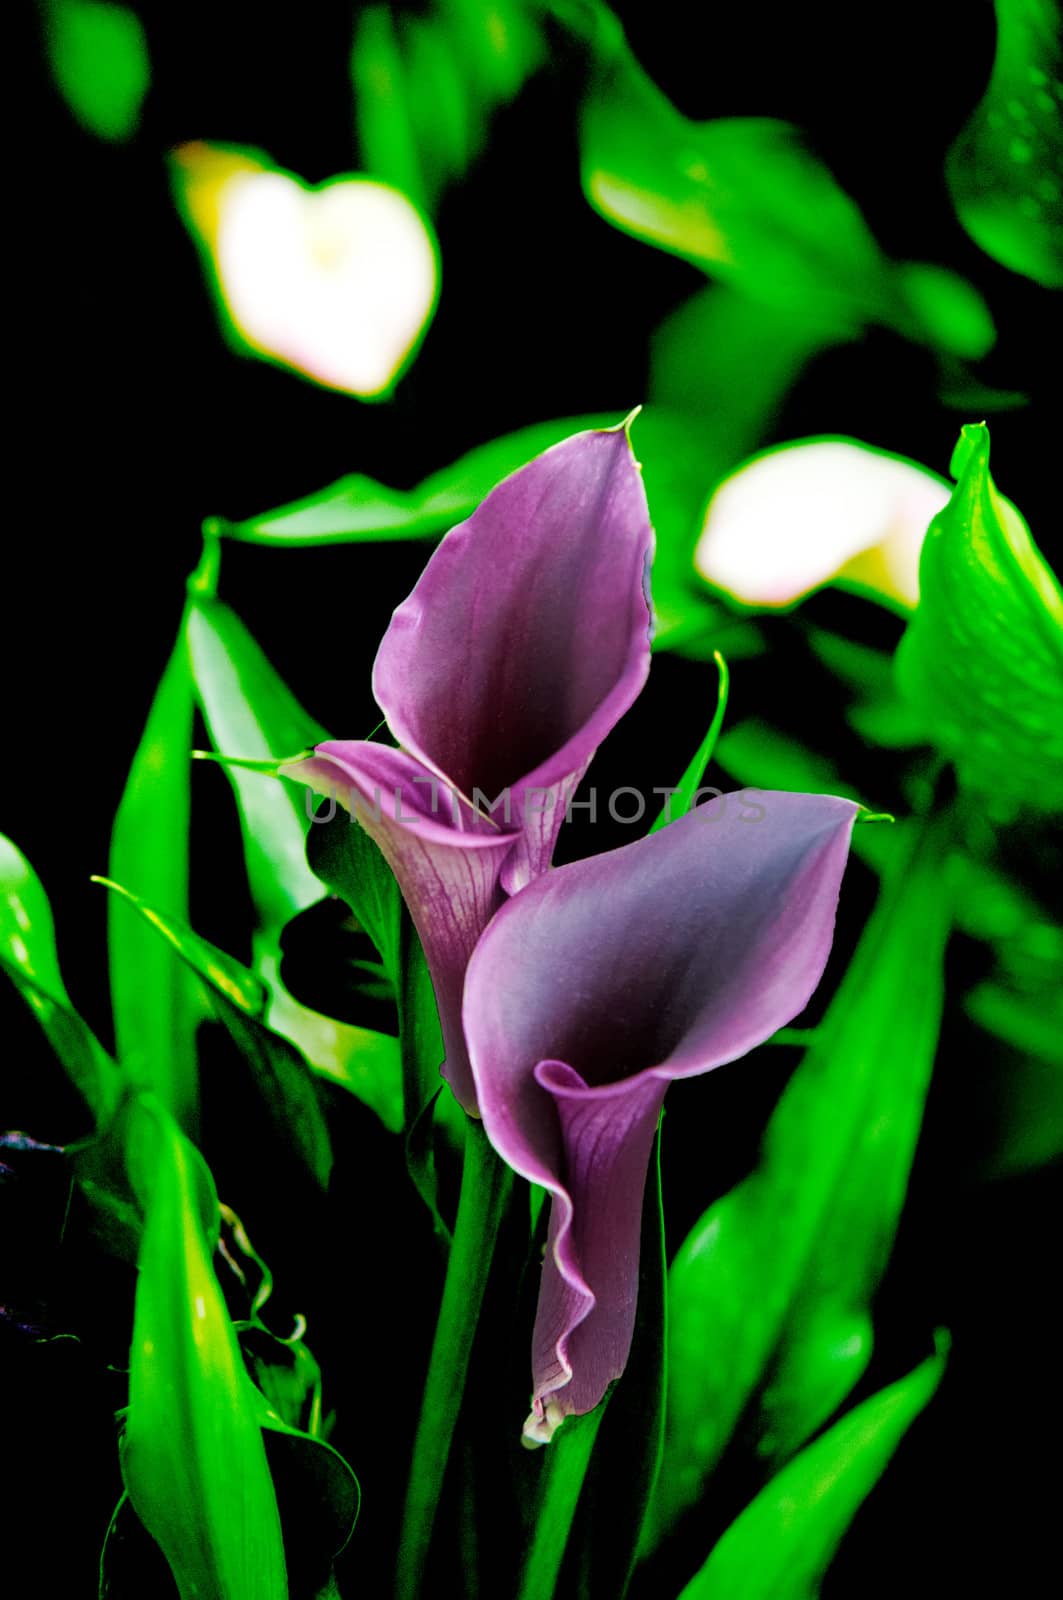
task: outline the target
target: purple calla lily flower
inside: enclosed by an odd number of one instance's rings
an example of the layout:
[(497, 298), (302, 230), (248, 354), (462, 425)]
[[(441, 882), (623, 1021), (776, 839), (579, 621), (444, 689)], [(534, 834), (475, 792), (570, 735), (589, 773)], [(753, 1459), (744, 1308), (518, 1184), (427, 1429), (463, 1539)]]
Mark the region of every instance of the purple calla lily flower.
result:
[(526, 887), (500, 910), (479, 942), (466, 974), (463, 1019), (479, 1102), (488, 1138), (510, 1167), (551, 1192), (552, 1207), (533, 1341), (533, 1408), (523, 1430), (530, 1443), (546, 1442), (566, 1415), (591, 1411), (626, 1364), (634, 1325), (642, 1201), (650, 1150), (665, 1092), (671, 1080), (698, 1074), (744, 1055), (803, 1010), (821, 976), (830, 949), (840, 884), (858, 806), (844, 798), (744, 790), (719, 798), (632, 845), (554, 870)]
[(434, 983), (445, 1048), (444, 1076), (467, 1111), (477, 1108), (459, 1019), (465, 965), (481, 932), (506, 898), (547, 868), (569, 802), (600, 742), (636, 698), (648, 673), (650, 625), (648, 571), (653, 536), (640, 473), (623, 428), (578, 434), (547, 451), (498, 485), (471, 517), (445, 535), (409, 598), (395, 612), (374, 664), (374, 692), (401, 750), (362, 741), (330, 741), (281, 772), (347, 805), (379, 844), (398, 881), (422, 942)]

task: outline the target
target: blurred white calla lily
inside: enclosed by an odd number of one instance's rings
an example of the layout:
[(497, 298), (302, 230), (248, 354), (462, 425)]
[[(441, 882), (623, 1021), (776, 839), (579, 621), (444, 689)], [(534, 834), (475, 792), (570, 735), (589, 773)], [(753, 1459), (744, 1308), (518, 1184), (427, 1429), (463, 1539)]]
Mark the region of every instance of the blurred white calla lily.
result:
[(177, 193), (185, 219), (207, 258), (229, 330), (238, 345), (296, 370), (325, 386), (370, 399), (388, 392), (414, 353), (434, 310), (438, 286), (438, 256), (435, 242), (421, 214), (401, 192), (363, 176), (340, 177), (313, 189), (252, 153), (198, 143), (181, 147), (175, 154)]
[(857, 589), (893, 607), (907, 610), (917, 605), (919, 558), (927, 527), (948, 501), (952, 486), (917, 464), (848, 439), (830, 438), (793, 443), (757, 456), (721, 484), (710, 500), (694, 556), (698, 575), (747, 606), (764, 609), (788, 607), (822, 585), (836, 583)]

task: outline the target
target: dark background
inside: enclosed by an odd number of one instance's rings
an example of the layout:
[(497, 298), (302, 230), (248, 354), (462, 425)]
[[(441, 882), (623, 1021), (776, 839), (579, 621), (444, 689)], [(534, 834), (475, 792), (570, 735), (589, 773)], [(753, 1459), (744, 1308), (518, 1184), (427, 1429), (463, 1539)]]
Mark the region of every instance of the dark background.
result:
[[(17, 286), (9, 305), (9, 515), (4, 594), (8, 669), (3, 826), (38, 867), (54, 904), (68, 987), (88, 1018), (107, 1036), (103, 895), (86, 881), (105, 868), (109, 828), (156, 681), (171, 647), (205, 515), (243, 516), (306, 493), (353, 469), (405, 487), (487, 438), (547, 417), (632, 407), (645, 396), (647, 335), (704, 280), (695, 270), (614, 231), (580, 196), (575, 131), (576, 76), (562, 58), (497, 116), (483, 156), (438, 212), (444, 284), (435, 322), (393, 402), (369, 406), (228, 352), (197, 259), (170, 199), (163, 154), (189, 138), (254, 144), (311, 182), (358, 167), (348, 71), (352, 10), (345, 4), (263, 10), (201, 2), (146, 13), (154, 79), (137, 139), (112, 148), (79, 131), (51, 84), (31, 11), (29, 47), (17, 69), (28, 92), (15, 153)], [(1059, 1387), (1048, 1290), (1056, 1237), (1050, 1177), (976, 1178), (985, 1117), (970, 1096), (969, 1033), (946, 1041), (894, 1264), (881, 1295), (873, 1381), (890, 1381), (927, 1352), (933, 1326), (949, 1327), (955, 1348), (942, 1390), (856, 1521), (824, 1589), (834, 1599), (902, 1589), (1039, 1594), (1052, 1550), (1047, 1462), (1057, 1438), (1047, 1414)], [(1052, 373), (1049, 296), (983, 258), (954, 222), (941, 177), (944, 152), (982, 92), (993, 53), (993, 8), (980, 0), (864, 7), (655, 3), (617, 6), (644, 67), (688, 116), (771, 114), (800, 124), (892, 256), (948, 263), (981, 287), (999, 328), (985, 381), (1029, 394), (1031, 406), (991, 416), (995, 471), (1052, 557), (1047, 463)], [(324, 1363), (345, 1451), (364, 1483), (367, 1513), (396, 1491), (388, 1469), (367, 1467), (365, 1439), (400, 1454), (426, 1328), (403, 1321), (409, 1290), (373, 1229), (383, 1204), (401, 1208), (414, 1271), (433, 1270), (421, 1214), (392, 1184), (386, 1141), (346, 1108), (357, 1175), (346, 1178), (349, 1235), (306, 1212), (294, 1237), (264, 1194), (277, 1175), (254, 1173), (253, 1138), (231, 1174), (273, 1245), (280, 1303), (317, 1301), (308, 1341)], [(56, 1245), (55, 1187), (35, 1178), (18, 1262), (46, 1328), (77, 1330), (84, 1342), (18, 1352), (24, 1430), (5, 1433), (30, 1499), (51, 1507), (64, 1536), (42, 1553), (51, 1593), (91, 1594), (92, 1561), (117, 1491), (111, 1412), (121, 1401), (121, 1380), (99, 1376), (128, 1308), (129, 1279), (119, 1267), (90, 1277)], [(367, 670), (391, 609), (407, 592), (425, 556), (416, 546), (309, 552), (227, 549), (221, 585), (308, 709), (339, 736), (361, 737), (375, 722)], [(943, 405), (930, 356), (881, 332), (809, 367), (774, 424), (772, 438), (841, 431), (945, 469), (964, 413)], [(689, 1085), (666, 1133), (668, 1220), (677, 1241), (695, 1216), (749, 1167), (763, 1120), (793, 1061), (779, 1050), (749, 1078), (726, 1073)], [(221, 773), (198, 771), (194, 918), (201, 931), (242, 954), (240, 848)], [(661, 657), (653, 671), (660, 698), (633, 716), (610, 762), (638, 747), (668, 781), (705, 723), (706, 669)], [(0, 1014), (16, 1041), (8, 1069), (13, 1107), (0, 1119), (55, 1144), (84, 1129), (44, 1048), (5, 994)], [(809, 728), (809, 706), (769, 662), (736, 681), (734, 709)], [(348, 1392), (342, 1366), (381, 1317), (380, 1394)], [(858, 928), (871, 888), (855, 873), (845, 935)], [(353, 1592), (374, 1536), (360, 1529), (348, 1560)], [(978, 957), (962, 948), (953, 956), (969, 977)], [(882, 644), (897, 636), (891, 621), (876, 621)]]

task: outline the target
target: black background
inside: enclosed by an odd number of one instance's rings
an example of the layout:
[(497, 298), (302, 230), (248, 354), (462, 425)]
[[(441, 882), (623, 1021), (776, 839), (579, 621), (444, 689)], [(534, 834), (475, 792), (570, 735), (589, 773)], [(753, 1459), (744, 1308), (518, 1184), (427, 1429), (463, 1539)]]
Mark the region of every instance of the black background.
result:
[[(109, 827), (155, 684), (171, 647), (205, 515), (242, 516), (302, 495), (353, 469), (405, 487), (485, 439), (548, 417), (631, 407), (644, 397), (648, 333), (704, 281), (696, 271), (616, 232), (580, 196), (573, 104), (577, 80), (562, 57), (497, 116), (484, 155), (438, 212), (444, 284), (435, 323), (393, 402), (367, 406), (226, 350), (194, 250), (170, 202), (163, 154), (188, 138), (252, 143), (312, 182), (358, 167), (348, 72), (352, 11), (345, 5), (262, 9), (200, 2), (146, 13), (154, 77), (140, 133), (129, 146), (107, 147), (79, 130), (51, 85), (38, 35), (18, 65), (27, 93), (15, 155), (17, 284), (9, 303), (9, 498), (4, 593), (7, 669), (3, 826), (39, 869), (54, 904), (67, 985), (87, 1016), (107, 1036), (103, 895), (86, 880), (105, 868)], [(944, 1386), (855, 1523), (823, 1591), (835, 1599), (901, 1589), (1038, 1594), (1049, 1550), (1050, 1407), (1059, 1387), (1048, 1290), (1056, 1232), (1049, 1176), (976, 1181), (984, 1118), (972, 1093), (968, 1035), (945, 1041), (907, 1211), (879, 1310), (879, 1342), (869, 1383), (897, 1376), (927, 1351), (933, 1326), (951, 1328), (955, 1347)], [(643, 65), (688, 116), (766, 114), (799, 123), (892, 256), (949, 263), (982, 288), (999, 328), (985, 380), (1029, 394), (1031, 406), (991, 416), (995, 477), (1023, 508), (1050, 558), (1051, 297), (983, 258), (954, 222), (941, 177), (943, 154), (981, 93), (993, 54), (993, 8), (982, 0), (866, 7), (655, 3), (618, 6)], [(352, 1588), (377, 1555), (370, 1514), (394, 1497), (418, 1379), (416, 1362), (430, 1331), (410, 1279), (433, 1270), (423, 1217), (394, 1180), (392, 1153), (369, 1119), (347, 1111), (352, 1167), (333, 1200), (347, 1223), (324, 1225), (307, 1198), (295, 1229), (275, 1191), (288, 1174), (256, 1171), (253, 1123), (239, 1158), (209, 1151), (223, 1192), (272, 1245), (280, 1302), (311, 1310), (310, 1345), (324, 1362), (342, 1447), (364, 1483), (367, 1515), (345, 1562)], [(121, 1401), (121, 1379), (102, 1375), (103, 1356), (119, 1365), (130, 1280), (119, 1267), (88, 1276), (58, 1243), (54, 1184), (24, 1184), (13, 1283), (28, 1283), (43, 1326), (80, 1333), (83, 1344), (18, 1348), (15, 1385), (23, 1429), (6, 1427), (4, 1450), (58, 1537), (27, 1549), (43, 1581), (25, 1593), (92, 1594), (94, 1555), (118, 1490), (111, 1412)], [(339, 736), (361, 737), (375, 722), (367, 671), (384, 625), (425, 559), (422, 546), (323, 552), (226, 550), (221, 594), (239, 610), (306, 707)], [(772, 438), (841, 431), (945, 469), (963, 414), (942, 404), (931, 357), (883, 333), (813, 362), (774, 422)], [(666, 1128), (666, 1199), (675, 1240), (711, 1199), (741, 1176), (792, 1061), (780, 1050), (741, 1079), (732, 1071), (681, 1087), (685, 1104)], [(221, 773), (198, 770), (194, 917), (200, 930), (243, 955), (240, 848)], [(655, 700), (633, 715), (605, 769), (639, 749), (666, 783), (700, 733), (710, 692), (704, 669), (661, 657), (654, 669)], [(58, 1144), (84, 1128), (46, 1052), (6, 994), (1, 1015), (12, 1031), (2, 1120)], [(753, 665), (735, 681), (734, 718), (753, 709), (807, 729), (834, 714), (786, 691), (787, 674)], [(869, 903), (870, 887), (855, 873), (839, 960)], [(410, 1260), (397, 1265), (376, 1229), (390, 1206), (389, 1237), (411, 1238)], [(342, 1373), (352, 1349), (365, 1377), (364, 1390)]]

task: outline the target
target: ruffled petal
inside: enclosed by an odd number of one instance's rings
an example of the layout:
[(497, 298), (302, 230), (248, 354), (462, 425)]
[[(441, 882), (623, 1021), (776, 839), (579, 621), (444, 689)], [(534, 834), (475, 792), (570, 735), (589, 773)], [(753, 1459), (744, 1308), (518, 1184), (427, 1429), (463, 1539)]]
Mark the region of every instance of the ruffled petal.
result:
[(510, 824), (527, 835), (506, 869), (511, 890), (547, 866), (568, 799), (601, 740), (635, 699), (648, 673), (650, 621), (647, 575), (652, 536), (642, 479), (624, 429), (580, 433), (547, 451), (497, 486), (470, 519), (451, 530), (435, 551), (412, 594), (394, 613), (374, 666), (374, 693), (399, 744), (483, 807), (508, 795)]
[(523, 1429), (530, 1442), (547, 1442), (564, 1416), (592, 1411), (625, 1367), (631, 1343), (636, 1312), (642, 1208), (649, 1156), (667, 1083), (646, 1075), (606, 1089), (590, 1089), (572, 1068), (561, 1062), (543, 1062), (536, 1067), (535, 1081), (553, 1097), (564, 1155), (565, 1187), (547, 1181), (554, 1194), (533, 1338), (533, 1408)]
[(442, 1071), (462, 1106), (475, 1114), (476, 1100), (461, 1025), (461, 994), (466, 965), (479, 936), (504, 898), (499, 882), (501, 866), (514, 847), (516, 834), (498, 827), (406, 753), (369, 742), (333, 741), (317, 746), (312, 757), (281, 767), (281, 773), (342, 804), (376, 841), (394, 873), (421, 940), (435, 990), (445, 1050)]
[(828, 958), (856, 804), (836, 797), (747, 790), (723, 796), (631, 846), (551, 871), (501, 907), (473, 953), (466, 979), (463, 1019), (476, 1090), (488, 1137), (509, 1165), (552, 1192), (551, 1248), (536, 1325), (533, 1436), (547, 1437), (562, 1415), (592, 1408), (627, 1355), (637, 1281), (638, 1217), (656, 1108), (670, 1079), (706, 1071), (748, 1052), (804, 1009)]

